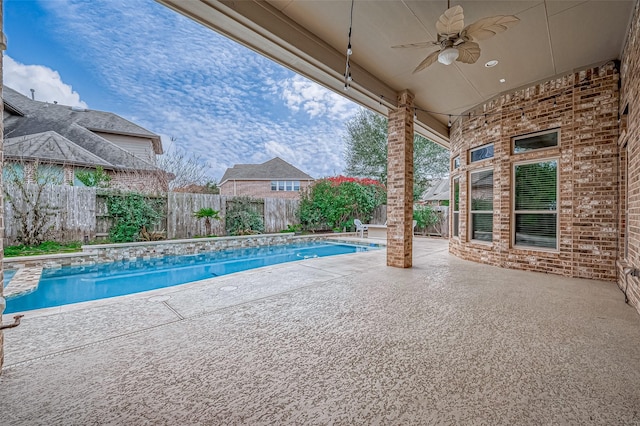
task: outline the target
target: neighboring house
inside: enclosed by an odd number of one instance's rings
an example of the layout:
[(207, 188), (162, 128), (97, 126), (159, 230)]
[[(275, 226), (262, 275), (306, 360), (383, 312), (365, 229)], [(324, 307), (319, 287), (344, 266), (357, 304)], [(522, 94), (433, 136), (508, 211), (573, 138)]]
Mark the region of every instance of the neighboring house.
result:
[(256, 197), (285, 198), (300, 198), (300, 191), (309, 186), (314, 180), (311, 176), (277, 157), (262, 164), (239, 164), (227, 169), (223, 176), (219, 185), (221, 195), (242, 195)]
[(449, 205), (450, 191), (450, 181), (448, 177), (443, 179), (435, 180), (432, 183), (431, 187), (426, 190), (423, 194), (420, 200), (422, 204), (433, 206), (445, 206)]
[(153, 133), (112, 113), (35, 101), (4, 85), (3, 90), (4, 114), (4, 142), (5, 180), (8, 173), (32, 181), (38, 178), (34, 175), (34, 165), (39, 163), (38, 170), (46, 169), (49, 175), (53, 175), (60, 184), (83, 186), (76, 178), (76, 172), (94, 170), (100, 165), (111, 178), (111, 187), (153, 192), (166, 191), (170, 176), (156, 166), (156, 155), (163, 153), (160, 137)]

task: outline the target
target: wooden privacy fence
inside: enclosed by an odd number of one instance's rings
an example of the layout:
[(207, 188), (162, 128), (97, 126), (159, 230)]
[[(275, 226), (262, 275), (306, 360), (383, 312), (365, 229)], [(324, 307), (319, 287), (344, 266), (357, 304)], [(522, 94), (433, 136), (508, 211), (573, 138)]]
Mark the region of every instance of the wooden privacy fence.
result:
[[(437, 212), (439, 219), (438, 223), (429, 227), (426, 229), (416, 229), (414, 233), (435, 236), (440, 236), (445, 238), (449, 238), (449, 208), (446, 206), (436, 206), (432, 208)], [(370, 224), (382, 224), (386, 223), (387, 219), (386, 205), (380, 205), (374, 209)]]
[[(221, 221), (212, 221), (212, 234), (217, 235), (225, 235), (225, 225), (224, 218), (228, 207), (236, 197), (207, 194), (175, 193), (171, 191), (168, 195), (167, 238), (187, 238), (199, 235), (205, 235), (205, 229), (204, 220), (194, 218), (192, 213), (203, 208), (212, 208), (220, 212)], [(266, 233), (273, 233), (287, 229), (289, 225), (298, 224), (297, 212), (299, 204), (298, 200), (270, 198), (254, 199), (252, 207), (262, 216)]]
[[(48, 239), (58, 241), (82, 241), (85, 235), (95, 234), (96, 222), (96, 191), (92, 188), (48, 185), (43, 187), (38, 204), (42, 208), (41, 212), (48, 211), (52, 213), (45, 228), (50, 230)], [(19, 218), (12, 203), (5, 199), (4, 208), (5, 231), (4, 236), (5, 245), (15, 244), (19, 231)], [(19, 210), (24, 210), (26, 202), (17, 194), (11, 194)], [(40, 188), (35, 184), (26, 184), (26, 191), (33, 196)]]
[[(113, 220), (109, 215), (105, 191), (93, 188), (50, 185), (43, 188), (41, 203), (50, 207), (55, 213), (50, 219), (48, 226), (52, 229), (48, 239), (62, 242), (92, 240), (107, 237)], [(224, 218), (227, 207), (235, 197), (206, 194), (176, 193), (171, 192), (163, 196), (152, 197), (158, 200), (158, 204), (164, 216), (163, 220), (155, 226), (153, 230), (166, 232), (167, 239), (186, 238), (205, 235), (204, 219), (193, 218), (194, 212), (204, 208), (211, 208), (220, 212), (221, 221), (212, 221), (212, 234), (221, 236), (226, 235)], [(279, 232), (298, 223), (297, 213), (299, 200), (270, 198), (254, 199), (252, 206), (264, 219), (265, 233)], [(4, 245), (16, 245), (19, 225), (13, 207), (10, 202), (5, 202), (5, 226)], [(33, 185), (34, 192), (38, 186)]]

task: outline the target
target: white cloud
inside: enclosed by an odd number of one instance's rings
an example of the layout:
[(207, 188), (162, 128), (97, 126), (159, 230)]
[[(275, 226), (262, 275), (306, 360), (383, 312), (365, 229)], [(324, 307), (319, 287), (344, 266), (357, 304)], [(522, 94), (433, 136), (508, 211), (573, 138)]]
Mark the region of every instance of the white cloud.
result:
[(356, 105), (344, 97), (334, 92), (327, 89), (322, 86), (299, 75), (296, 75), (279, 83), (281, 91), (280, 95), (290, 109), (296, 112), (302, 108), (311, 117), (319, 117), (324, 116), (330, 119), (339, 120), (345, 120), (353, 116), (357, 109)]
[[(156, 133), (177, 137), (176, 144), (188, 152), (201, 156), (211, 166), (210, 177), (219, 180), (226, 168), (238, 164), (262, 163), (278, 155), (316, 178), (340, 173), (344, 167), (342, 135), (345, 121), (354, 115), (357, 107), (345, 98), (318, 85), (210, 30), (152, 1), (94, 0), (90, 2), (75, 0), (59, 0), (55, 2), (42, 2), (50, 14), (50, 27), (55, 29), (59, 43), (71, 52), (83, 51), (83, 55), (77, 57), (91, 73), (87, 77), (109, 88), (110, 96), (121, 101), (110, 110)], [(126, 115), (117, 109), (124, 104), (132, 114)], [(305, 114), (290, 114), (297, 109)]]
[(273, 140), (270, 141), (266, 142), (265, 141), (264, 146), (265, 152), (271, 157), (279, 157), (291, 163), (297, 163), (297, 156), (294, 150), (290, 147), (283, 143)]
[(64, 83), (61, 78), (58, 72), (41, 65), (28, 65), (22, 64), (14, 60), (9, 56), (5, 54), (4, 59), (3, 80), (4, 84), (26, 96), (31, 97), (31, 89), (34, 89), (35, 100), (53, 103), (55, 101), (62, 105), (77, 106), (86, 108), (89, 106), (85, 102), (80, 99), (80, 95), (72, 89), (71, 85)]

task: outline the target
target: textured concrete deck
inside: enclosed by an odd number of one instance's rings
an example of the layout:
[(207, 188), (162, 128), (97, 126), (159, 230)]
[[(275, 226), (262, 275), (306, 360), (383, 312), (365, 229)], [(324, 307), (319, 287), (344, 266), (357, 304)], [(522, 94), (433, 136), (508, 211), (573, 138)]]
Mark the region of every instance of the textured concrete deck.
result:
[(8, 425), (57, 424), (71, 425), (322, 424), (511, 424), (640, 424), (640, 316), (626, 304), (615, 284), (494, 268), (463, 261), (447, 254), (445, 241), (416, 239), (413, 269), (386, 268), (384, 250), (280, 265), (139, 295), (27, 314), (22, 325), (5, 333), (6, 359), (0, 382), (0, 423)]

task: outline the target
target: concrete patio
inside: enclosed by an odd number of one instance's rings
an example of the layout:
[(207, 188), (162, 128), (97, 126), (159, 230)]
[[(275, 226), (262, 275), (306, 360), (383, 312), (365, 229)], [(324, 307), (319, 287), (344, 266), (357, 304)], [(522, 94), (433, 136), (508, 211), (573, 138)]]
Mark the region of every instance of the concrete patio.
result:
[(280, 265), (158, 291), (27, 314), (20, 326), (5, 333), (6, 366), (0, 379), (0, 410), (7, 425), (166, 424), (170, 425), (227, 424), (383, 424), (586, 424), (619, 425), (640, 424), (640, 316), (629, 306), (615, 284), (496, 268), (464, 261), (447, 254), (447, 241), (415, 238), (413, 269), (386, 268), (384, 250)]

